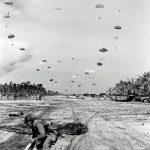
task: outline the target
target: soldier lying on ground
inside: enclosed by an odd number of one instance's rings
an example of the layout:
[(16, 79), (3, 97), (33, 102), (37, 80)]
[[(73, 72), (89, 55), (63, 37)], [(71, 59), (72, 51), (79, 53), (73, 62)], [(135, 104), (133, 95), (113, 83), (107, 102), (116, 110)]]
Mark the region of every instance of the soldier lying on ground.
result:
[[(33, 144), (34, 142), (34, 144), (38, 150), (48, 150), (51, 146), (53, 144), (57, 141), (58, 135), (57, 127), (55, 126), (51, 126), (53, 125), (49, 124), (42, 120), (38, 120), (33, 114), (30, 114), (26, 116), (24, 121), (26, 125), (28, 125), (32, 130), (32, 138), (31, 140)], [(31, 150), (32, 150), (32, 146), (28, 149)]]

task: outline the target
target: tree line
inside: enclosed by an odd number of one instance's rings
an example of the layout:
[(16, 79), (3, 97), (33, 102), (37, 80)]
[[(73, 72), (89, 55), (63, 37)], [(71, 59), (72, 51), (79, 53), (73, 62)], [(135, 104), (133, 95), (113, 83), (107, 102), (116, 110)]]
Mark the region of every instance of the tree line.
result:
[(42, 84), (31, 84), (30, 81), (24, 82), (17, 84), (19, 83), (14, 83), (11, 81), (10, 83), (0, 84), (0, 94), (3, 96), (7, 96), (16, 94), (20, 96), (37, 96), (39, 94), (46, 95), (47, 91), (46, 90), (43, 86)]
[(122, 80), (113, 87), (109, 88), (108, 93), (111, 94), (118, 94), (125, 95), (130, 94), (145, 95), (150, 95), (150, 72), (145, 73), (147, 72), (145, 72), (143, 75), (139, 76), (136, 78), (129, 79), (125, 81)]

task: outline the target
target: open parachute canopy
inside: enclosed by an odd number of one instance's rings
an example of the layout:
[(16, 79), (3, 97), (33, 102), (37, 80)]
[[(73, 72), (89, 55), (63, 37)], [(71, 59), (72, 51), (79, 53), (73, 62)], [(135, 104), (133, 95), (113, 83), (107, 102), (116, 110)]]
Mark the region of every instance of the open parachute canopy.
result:
[(89, 75), (89, 72), (85, 72), (86, 75)]
[(76, 78), (76, 75), (72, 75), (72, 78)]
[(101, 52), (105, 52), (109, 51), (105, 48), (103, 48), (98, 50)]
[(14, 34), (9, 34), (8, 37), (10, 39), (15, 37)]
[(104, 5), (102, 4), (98, 4), (94, 7), (97, 8), (104, 8)]
[(79, 84), (78, 87), (81, 87), (83, 85)]
[(72, 83), (76, 82), (72, 80), (71, 80)]
[(94, 86), (97, 84), (93, 83), (91, 84)]
[(54, 8), (57, 10), (62, 10), (62, 8)]
[(47, 62), (47, 60), (42, 60), (42, 62)]
[(115, 28), (113, 29), (121, 29), (123, 28), (119, 25), (117, 25), (113, 27)]
[(102, 63), (101, 62), (97, 62), (97, 66), (102, 66)]
[(21, 47), (20, 50), (25, 51), (25, 48)]
[(6, 0), (4, 3), (4, 4), (9, 5), (13, 5), (13, 2), (9, 0)]
[(95, 70), (87, 69), (86, 69), (85, 72), (86, 75), (88, 75), (95, 72), (93, 71)]

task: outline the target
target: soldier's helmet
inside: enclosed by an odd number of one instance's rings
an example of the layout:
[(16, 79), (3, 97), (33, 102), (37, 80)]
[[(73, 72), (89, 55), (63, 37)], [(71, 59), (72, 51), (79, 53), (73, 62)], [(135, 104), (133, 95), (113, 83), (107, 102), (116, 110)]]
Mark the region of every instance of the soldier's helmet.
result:
[(31, 122), (35, 122), (33, 121), (36, 120), (36, 116), (33, 114), (29, 114), (25, 117), (24, 122), (26, 124), (31, 121)]

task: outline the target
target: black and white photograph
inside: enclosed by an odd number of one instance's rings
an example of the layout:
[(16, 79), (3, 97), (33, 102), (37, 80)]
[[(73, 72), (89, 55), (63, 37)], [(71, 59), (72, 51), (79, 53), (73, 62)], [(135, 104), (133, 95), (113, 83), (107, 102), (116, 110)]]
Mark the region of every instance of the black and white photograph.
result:
[(150, 0), (0, 0), (0, 150), (150, 150)]

